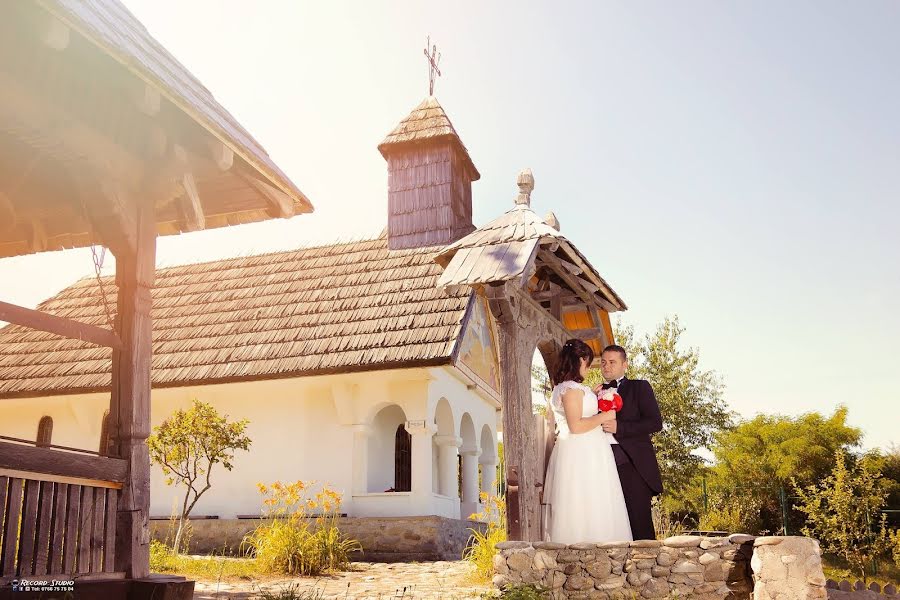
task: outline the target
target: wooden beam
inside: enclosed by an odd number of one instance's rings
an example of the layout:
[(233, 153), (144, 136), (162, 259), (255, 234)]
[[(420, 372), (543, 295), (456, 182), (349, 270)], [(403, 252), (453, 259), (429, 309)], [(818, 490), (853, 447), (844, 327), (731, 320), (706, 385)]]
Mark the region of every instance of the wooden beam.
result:
[(30, 234), (29, 243), (32, 254), (46, 251), (48, 247), (47, 233), (42, 220), (38, 218), (33, 218), (30, 222)]
[(184, 229), (187, 231), (196, 231), (205, 229), (205, 218), (196, 185), (193, 176), (191, 172), (187, 172), (182, 175), (181, 184), (185, 193), (179, 198), (179, 207), (182, 213)]
[(0, 320), (72, 339), (76, 339), (97, 345), (116, 349), (121, 347), (121, 342), (113, 331), (92, 325), (3, 302), (0, 302)]
[(110, 425), (113, 453), (127, 462), (127, 472), (119, 503), (116, 524), (116, 546), (115, 570), (126, 572), (128, 577), (136, 579), (147, 577), (149, 573), (149, 545), (150, 459), (146, 440), (150, 433), (151, 354), (152, 350), (151, 293), (155, 277), (156, 228), (153, 201), (134, 203), (136, 244), (133, 251), (125, 250), (116, 255), (116, 279), (118, 290), (117, 329), (120, 333), (123, 347), (113, 353), (112, 370), (112, 394), (110, 404)]
[(552, 267), (554, 271), (585, 303), (589, 305), (593, 303), (591, 296), (587, 291), (582, 288), (577, 277), (569, 273), (568, 269), (564, 267), (557, 256), (547, 251), (539, 251), (539, 258)]
[(143, 81), (139, 80), (135, 85), (133, 95), (135, 103), (139, 111), (148, 116), (155, 116), (160, 112), (162, 99), (159, 90), (153, 86)]
[(120, 483), (125, 480), (126, 470), (125, 461), (114, 458), (95, 456), (46, 448), (35, 447), (8, 442), (0, 442), (0, 469), (7, 469), (52, 475)]
[(289, 218), (295, 215), (293, 202), (289, 196), (268, 183), (254, 176), (250, 175), (246, 179), (248, 183), (262, 195), (263, 195), (270, 204), (270, 214), (275, 217), (284, 218)]
[(0, 192), (0, 233), (4, 233), (11, 230), (16, 225), (17, 217), (14, 206), (8, 196), (2, 192)]
[(574, 264), (561, 258), (557, 257), (560, 264), (565, 268), (572, 274), (577, 276), (583, 273), (582, 269)]
[(605, 332), (602, 327), (598, 327), (594, 328), (589, 328), (573, 330), (569, 332), (571, 336), (582, 340), (593, 339), (598, 339), (602, 341), (605, 336)]
[(234, 152), (225, 144), (218, 140), (210, 140), (208, 145), (213, 161), (221, 171), (228, 171), (233, 166), (234, 156)]
[(602, 304), (604, 309), (610, 312), (616, 312), (625, 308), (605, 283), (585, 261), (579, 256), (577, 252), (566, 244), (565, 250), (567, 255), (582, 269), (584, 273), (588, 274), (596, 278), (596, 283), (599, 287), (599, 290), (606, 298)]
[(54, 16), (48, 13), (42, 16), (40, 20), (39, 31), (40, 38), (43, 44), (55, 50), (60, 51), (64, 50), (69, 46), (70, 40), (70, 29), (64, 23)]

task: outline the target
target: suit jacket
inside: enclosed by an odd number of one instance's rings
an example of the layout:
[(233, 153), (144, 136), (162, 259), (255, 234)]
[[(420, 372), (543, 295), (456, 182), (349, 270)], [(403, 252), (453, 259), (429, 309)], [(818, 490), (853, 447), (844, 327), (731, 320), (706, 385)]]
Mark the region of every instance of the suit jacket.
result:
[(617, 416), (617, 430), (614, 436), (622, 449), (629, 457), (641, 476), (656, 494), (662, 493), (663, 489), (660, 471), (654, 447), (651, 440), (651, 434), (661, 431), (663, 426), (660, 410), (650, 383), (645, 380), (632, 380), (624, 378), (616, 391), (622, 397), (623, 405)]

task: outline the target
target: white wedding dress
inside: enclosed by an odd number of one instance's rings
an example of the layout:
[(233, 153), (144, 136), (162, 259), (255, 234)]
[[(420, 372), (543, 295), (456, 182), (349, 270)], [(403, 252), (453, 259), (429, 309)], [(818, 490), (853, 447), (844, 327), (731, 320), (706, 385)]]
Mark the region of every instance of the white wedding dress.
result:
[(598, 399), (590, 387), (573, 381), (566, 381), (554, 387), (550, 401), (550, 408), (554, 413), (558, 434), (549, 462), (544, 488), (545, 520), (545, 541), (569, 544), (584, 542), (632, 541), (631, 528), (615, 461), (610, 444), (611, 434), (604, 433), (601, 427), (579, 434), (571, 433), (568, 427), (562, 402), (562, 395), (571, 388), (584, 391), (582, 417), (588, 417), (597, 413)]

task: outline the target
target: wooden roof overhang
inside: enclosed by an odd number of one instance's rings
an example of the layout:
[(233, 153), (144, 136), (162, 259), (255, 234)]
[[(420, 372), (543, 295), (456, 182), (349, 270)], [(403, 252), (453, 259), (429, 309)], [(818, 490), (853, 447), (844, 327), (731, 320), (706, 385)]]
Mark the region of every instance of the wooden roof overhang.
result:
[(530, 207), (530, 194), (533, 187), (533, 177), (527, 169), (519, 175), (520, 193), (514, 208), (446, 248), (434, 258), (445, 269), (438, 281), (440, 287), (496, 285), (508, 281), (515, 282), (576, 337), (588, 341), (598, 358), (603, 347), (614, 340), (609, 313), (626, 310), (626, 304), (577, 248), (559, 232), (559, 224), (552, 212), (542, 219)]
[(151, 37), (137, 20), (117, 1), (46, 1), (0, 3), (0, 257), (100, 244), (111, 247), (134, 240), (108, 238), (109, 222), (128, 218), (124, 206), (135, 203), (152, 203), (157, 236), (283, 217), (313, 211), (310, 202), (276, 166), (256, 142), (188, 71)]

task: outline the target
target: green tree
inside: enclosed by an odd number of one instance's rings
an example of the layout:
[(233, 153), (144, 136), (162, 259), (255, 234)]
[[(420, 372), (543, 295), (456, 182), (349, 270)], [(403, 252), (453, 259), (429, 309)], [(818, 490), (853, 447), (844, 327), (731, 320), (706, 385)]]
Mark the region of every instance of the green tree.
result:
[(822, 479), (831, 471), (836, 451), (848, 449), (859, 444), (862, 431), (847, 424), (847, 408), (839, 407), (830, 418), (814, 413), (793, 417), (778, 415), (761, 415), (742, 422), (736, 427), (718, 432), (713, 449), (715, 463), (711, 470), (710, 483), (711, 495), (724, 504), (742, 503), (745, 508), (742, 512), (745, 518), (743, 530), (752, 533), (780, 530), (783, 524), (781, 502), (782, 490), (790, 490), (792, 479), (804, 487)]
[(211, 488), (211, 473), (214, 465), (220, 463), (227, 470), (232, 470), (235, 449), (248, 450), (252, 441), (244, 434), (249, 420), (229, 422), (227, 416), (222, 416), (209, 404), (194, 399), (190, 409), (177, 411), (160, 425), (154, 428), (154, 432), (147, 440), (151, 460), (161, 466), (167, 485), (185, 485), (185, 492), (173, 548), (174, 552), (179, 553), (183, 533), (187, 518), (201, 496)]
[[(716, 372), (700, 368), (700, 354), (698, 349), (684, 346), (681, 337), (684, 330), (677, 317), (667, 318), (651, 333), (641, 338), (636, 337), (632, 326), (617, 325), (617, 342), (627, 350), (629, 361), (627, 378), (648, 380), (653, 387), (663, 417), (664, 429), (653, 438), (666, 492), (664, 508), (668, 510), (684, 505), (685, 496), (695, 491), (694, 481), (706, 462), (696, 451), (711, 448), (716, 432), (730, 428), (733, 416), (723, 399), (724, 386)], [(597, 371), (591, 373), (587, 383), (594, 385), (602, 380), (602, 375)]]
[(884, 504), (887, 494), (877, 467), (877, 462), (866, 456), (855, 464), (848, 467), (846, 453), (840, 449), (835, 452), (834, 468), (823, 481), (803, 487), (794, 481), (794, 487), (800, 499), (799, 509), (807, 515), (807, 522), (803, 534), (818, 538), (824, 551), (843, 557), (866, 583), (867, 577), (866, 567), (876, 558), (889, 550), (891, 541), (885, 523), (885, 517), (877, 518)]

